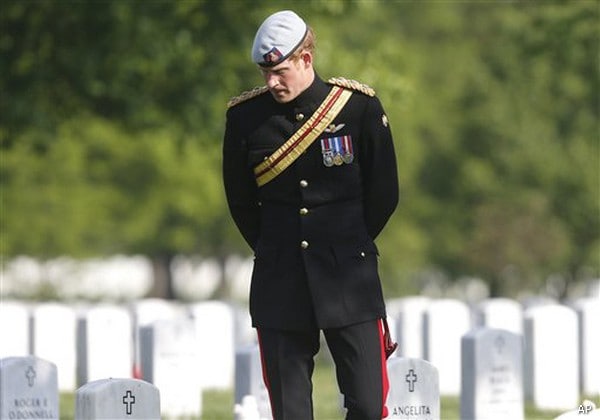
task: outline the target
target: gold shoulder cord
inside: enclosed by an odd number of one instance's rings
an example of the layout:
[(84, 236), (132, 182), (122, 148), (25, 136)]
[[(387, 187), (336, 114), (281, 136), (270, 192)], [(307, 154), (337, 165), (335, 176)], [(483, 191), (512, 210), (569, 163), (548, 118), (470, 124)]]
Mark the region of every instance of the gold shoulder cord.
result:
[(367, 85), (362, 83), (355, 80), (338, 77), (333, 77), (328, 80), (328, 83), (334, 85), (343, 87), (360, 92), (372, 97), (376, 94), (374, 89)]
[(248, 100), (260, 95), (268, 90), (268, 86), (263, 86), (261, 87), (257, 87), (251, 90), (244, 92), (237, 96), (230, 99), (227, 104), (227, 108), (230, 108)]

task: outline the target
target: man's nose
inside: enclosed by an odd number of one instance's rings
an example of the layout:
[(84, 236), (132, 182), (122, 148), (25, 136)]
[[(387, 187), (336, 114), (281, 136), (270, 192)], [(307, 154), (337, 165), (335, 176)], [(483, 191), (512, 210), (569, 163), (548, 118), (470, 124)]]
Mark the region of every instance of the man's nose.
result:
[(277, 76), (272, 74), (267, 74), (265, 77), (267, 86), (268, 88), (272, 88), (276, 87), (279, 83), (279, 80)]

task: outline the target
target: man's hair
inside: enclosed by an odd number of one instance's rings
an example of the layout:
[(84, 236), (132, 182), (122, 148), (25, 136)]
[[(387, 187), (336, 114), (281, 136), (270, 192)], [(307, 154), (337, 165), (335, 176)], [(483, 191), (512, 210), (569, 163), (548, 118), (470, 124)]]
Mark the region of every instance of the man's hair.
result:
[(291, 61), (296, 61), (300, 59), (301, 54), (305, 51), (310, 52), (314, 58), (316, 43), (316, 38), (313, 30), (309, 25), (307, 28), (307, 33), (302, 43), (290, 57)]

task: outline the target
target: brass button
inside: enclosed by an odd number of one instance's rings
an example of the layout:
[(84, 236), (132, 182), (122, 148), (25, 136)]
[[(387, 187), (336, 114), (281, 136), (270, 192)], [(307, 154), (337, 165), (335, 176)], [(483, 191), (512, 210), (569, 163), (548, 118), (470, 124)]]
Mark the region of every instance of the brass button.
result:
[(307, 181), (303, 179), (303, 180), (300, 181), (300, 187), (305, 188), (308, 186), (308, 182)]
[(307, 215), (309, 211), (308, 210), (307, 208), (301, 208), (299, 212), (301, 216), (302, 215)]
[(300, 245), (302, 249), (307, 249), (309, 245), (310, 244), (306, 241), (302, 241)]
[(302, 121), (304, 118), (304, 114), (300, 113), (297, 113), (295, 117), (297, 121)]

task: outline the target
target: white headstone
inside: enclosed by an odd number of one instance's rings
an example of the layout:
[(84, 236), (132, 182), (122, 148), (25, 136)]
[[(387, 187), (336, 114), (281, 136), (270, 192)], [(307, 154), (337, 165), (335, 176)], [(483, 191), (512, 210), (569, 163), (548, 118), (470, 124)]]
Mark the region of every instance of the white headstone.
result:
[(135, 301), (130, 308), (133, 317), (134, 337), (134, 363), (133, 374), (134, 378), (140, 379), (144, 377), (144, 373), (141, 370), (140, 339), (140, 329), (144, 327), (149, 326), (156, 321), (163, 320), (171, 320), (180, 317), (182, 313), (180, 307), (172, 302), (166, 300), (154, 298), (148, 298)]
[(196, 335), (199, 345), (198, 349), (199, 353), (199, 372), (201, 384), (204, 389), (210, 388), (215, 389), (229, 389), (233, 388), (235, 354), (234, 344), (235, 324), (234, 313), (231, 307), (225, 303), (215, 301), (193, 304), (190, 309), (196, 330)]
[(252, 322), (248, 307), (246, 306), (234, 306), (235, 326), (235, 348), (257, 343), (257, 337), (256, 330), (252, 326)]
[(59, 419), (59, 396), (56, 364), (33, 356), (25, 356), (23, 357), (11, 357), (0, 359), (0, 419), (6, 420), (19, 419)]
[(475, 313), (476, 325), (484, 327), (501, 329), (513, 332), (519, 334), (523, 334), (523, 310), (520, 303), (514, 300), (506, 298), (490, 298), (478, 303), (475, 308)]
[(585, 298), (574, 301), (574, 308), (578, 314), (580, 362), (580, 389), (583, 395), (600, 397), (600, 299), (594, 298)]
[[(102, 297), (112, 300), (129, 300), (141, 297), (151, 288), (153, 276), (152, 263), (149, 258), (139, 255), (130, 256), (122, 255), (116, 255), (106, 258), (96, 258), (76, 262), (77, 272), (70, 275), (66, 272), (61, 276), (69, 278), (71, 289), (80, 296), (95, 298)], [(63, 294), (74, 294), (68, 290), (62, 290)]]
[(109, 378), (90, 382), (79, 388), (76, 393), (75, 416), (76, 420), (151, 420), (160, 420), (160, 397), (158, 388), (151, 384), (142, 380), (127, 378)]
[(251, 279), (254, 263), (254, 259), (251, 257), (242, 258), (234, 256), (227, 259), (225, 276), (231, 281), (231, 291), (232, 297), (235, 301), (248, 303), (248, 302)]
[(389, 315), (393, 317), (396, 321), (396, 337), (398, 344), (398, 350), (394, 353), (399, 357), (424, 358), (424, 314), (431, 300), (425, 297), (414, 296), (410, 297), (395, 299), (390, 301), (386, 304)]
[(457, 298), (466, 301), (470, 306), (476, 302), (482, 301), (490, 296), (490, 287), (488, 283), (481, 278), (466, 276), (458, 279), (452, 284), (457, 292)]
[(76, 389), (76, 314), (74, 309), (65, 305), (56, 303), (46, 303), (35, 306), (32, 312), (33, 328), (33, 354), (56, 364), (58, 372), (58, 385), (60, 391), (71, 392)]
[(220, 262), (214, 258), (203, 258), (183, 256), (176, 256), (171, 263), (171, 269), (173, 276), (173, 287), (178, 294), (193, 300), (199, 300), (206, 299), (214, 293), (222, 276), (222, 271)]
[(0, 358), (14, 356), (26, 356), (30, 354), (30, 341), (29, 314), (27, 306), (25, 304), (15, 301), (7, 301), (3, 300), (0, 305)]
[(471, 318), (469, 308), (462, 302), (451, 299), (440, 299), (430, 303), (425, 313), (425, 358), (439, 370), (440, 395), (458, 396), (460, 391), (461, 375), (461, 337), (471, 329)]
[(250, 396), (250, 401), (255, 400), (247, 410), (252, 409), (253, 405), (256, 405), (260, 419), (270, 419), (272, 418), (268, 392), (263, 381), (259, 345), (250, 345), (241, 348), (236, 351), (235, 384), (235, 403), (241, 407), (248, 406), (247, 401), (244, 405), (244, 398)]
[(534, 406), (542, 410), (569, 410), (578, 405), (579, 391), (579, 366), (577, 316), (575, 311), (565, 306), (552, 304), (532, 307), (525, 312), (525, 359), (525, 367), (524, 384), (526, 397), (533, 402)]
[(440, 399), (438, 370), (431, 364), (423, 359), (394, 357), (387, 361), (390, 387), (386, 404), (388, 412), (388, 419), (431, 420), (440, 419)]
[(496, 420), (518, 420), (524, 418), (524, 406), (522, 356), (522, 336), (506, 330), (485, 328), (476, 328), (462, 337), (462, 374), (460, 404), (461, 418), (465, 420), (477, 419)]
[(152, 325), (140, 328), (141, 359), (142, 365), (143, 379), (156, 385), (160, 391), (161, 397), (161, 411), (164, 417), (200, 416), (202, 409), (202, 391), (200, 379), (201, 373), (198, 368), (198, 344), (193, 323), (190, 319), (180, 317), (180, 319), (155, 321)]
[(600, 299), (600, 278), (596, 278), (598, 279), (589, 280), (586, 285), (586, 296), (597, 299)]
[(82, 385), (88, 382), (111, 377), (120, 378), (128, 378), (132, 377), (133, 361), (133, 333), (131, 316), (128, 310), (115, 306), (102, 305), (88, 309), (78, 321), (78, 364), (77, 368), (78, 374), (78, 383)]

